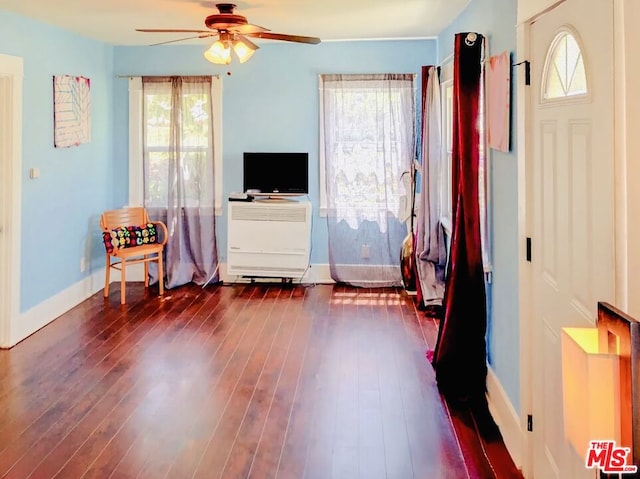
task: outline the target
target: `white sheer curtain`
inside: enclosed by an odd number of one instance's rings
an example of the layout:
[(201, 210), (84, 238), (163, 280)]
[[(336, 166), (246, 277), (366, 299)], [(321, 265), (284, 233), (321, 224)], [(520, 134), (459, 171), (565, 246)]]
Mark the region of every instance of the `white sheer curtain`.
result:
[(406, 227), (398, 218), (403, 191), (400, 180), (402, 173), (410, 169), (415, 156), (414, 133), (415, 116), (414, 99), (414, 74), (379, 74), (375, 75), (320, 75), (321, 110), (321, 151), (326, 189), (326, 202), (329, 237), (329, 256), (332, 279), (362, 287), (398, 285), (402, 283), (399, 262), (402, 241), (407, 232)]
[(417, 220), (416, 263), (422, 296), (423, 305), (441, 305), (444, 294), (444, 281), (446, 261), (446, 251), (444, 233), (440, 220), (444, 215), (444, 208), (441, 191), (444, 178), (448, 178), (444, 153), (442, 145), (442, 134), (441, 93), (439, 75), (436, 67), (426, 67), (426, 75), (423, 75), (423, 100), (421, 156), (422, 160), (421, 175), (421, 192)]
[(166, 284), (170, 288), (191, 282), (200, 284), (217, 279), (217, 253), (215, 236), (214, 193), (213, 130), (211, 86), (211, 77), (173, 77), (143, 77), (143, 139), (144, 203), (153, 219), (163, 219), (168, 226), (169, 236), (166, 248)]

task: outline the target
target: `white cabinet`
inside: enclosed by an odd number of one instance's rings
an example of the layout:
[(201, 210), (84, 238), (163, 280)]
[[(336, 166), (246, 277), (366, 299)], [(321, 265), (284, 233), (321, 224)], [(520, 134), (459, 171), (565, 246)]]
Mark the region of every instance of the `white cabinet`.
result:
[(311, 204), (307, 201), (299, 201), (271, 199), (250, 202), (228, 201), (227, 273), (231, 276), (270, 277), (300, 279), (308, 269), (311, 241)]

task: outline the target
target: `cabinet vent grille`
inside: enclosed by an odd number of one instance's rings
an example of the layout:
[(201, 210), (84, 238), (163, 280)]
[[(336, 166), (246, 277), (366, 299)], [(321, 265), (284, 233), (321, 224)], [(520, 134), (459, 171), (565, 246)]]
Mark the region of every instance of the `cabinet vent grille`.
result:
[(248, 271), (253, 272), (257, 271), (266, 272), (280, 272), (287, 273), (285, 272), (296, 273), (304, 273), (307, 268), (285, 267), (259, 266), (234, 266), (234, 271)]
[(233, 221), (257, 221), (280, 222), (289, 222), (304, 223), (306, 220), (306, 207), (276, 207), (272, 206), (265, 208), (258, 206), (250, 206), (245, 204), (240, 207), (232, 207), (231, 217)]

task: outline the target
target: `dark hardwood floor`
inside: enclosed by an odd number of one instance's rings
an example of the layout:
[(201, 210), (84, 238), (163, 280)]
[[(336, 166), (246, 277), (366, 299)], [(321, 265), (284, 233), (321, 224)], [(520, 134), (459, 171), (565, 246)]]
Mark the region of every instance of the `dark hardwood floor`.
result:
[(311, 478), (325, 479), (336, 478), (520, 478), (498, 436), (479, 438), (475, 417), (467, 411), (454, 411), (442, 401), (424, 351), (434, 345), (438, 324), (416, 311), (412, 299), (397, 289), (371, 290), (324, 285), (312, 287), (275, 285), (185, 286), (168, 291), (159, 299), (156, 288), (145, 291), (141, 284), (127, 285), (127, 305), (120, 307), (117, 284), (106, 301), (100, 292), (11, 349), (0, 351), (0, 476), (8, 478)]

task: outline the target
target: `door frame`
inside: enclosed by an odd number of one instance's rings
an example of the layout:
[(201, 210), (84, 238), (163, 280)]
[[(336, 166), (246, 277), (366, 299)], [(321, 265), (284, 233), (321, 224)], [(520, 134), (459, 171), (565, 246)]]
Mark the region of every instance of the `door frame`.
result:
[[(528, 432), (528, 415), (532, 414), (533, 376), (533, 345), (531, 339), (533, 335), (533, 278), (533, 268), (526, 258), (527, 237), (531, 237), (533, 229), (533, 167), (531, 147), (533, 140), (532, 135), (528, 134), (532, 127), (531, 110), (531, 88), (525, 84), (520, 70), (516, 76), (518, 80), (516, 88), (517, 122), (519, 126), (517, 130), (518, 194), (519, 213), (518, 218), (518, 255), (519, 259), (518, 278), (519, 285), (518, 292), (520, 384), (520, 428), (522, 432), (522, 445), (521, 470), (525, 478), (533, 478), (534, 437)], [(541, 12), (525, 22), (519, 23), (516, 28), (516, 36), (517, 62), (530, 59), (530, 31), (532, 22), (545, 12)]]
[(640, 96), (637, 91), (637, 79), (640, 74), (640, 59), (637, 54), (636, 47), (640, 41), (640, 31), (635, 20), (640, 17), (640, 4), (635, 0), (614, 0), (614, 125), (614, 179), (616, 188), (614, 201), (615, 209), (616, 287), (616, 306), (633, 317), (640, 318), (640, 297), (637, 293), (640, 289), (640, 277), (637, 273), (640, 269), (640, 190), (637, 185), (640, 180), (640, 165), (637, 159), (640, 155), (640, 137), (637, 133), (637, 129), (640, 124)]
[(7, 348), (13, 345), (12, 332), (19, 320), (20, 290), (21, 196), (22, 147), (23, 58), (14, 56), (0, 54), (0, 226), (1, 230), (0, 251), (0, 348)]

